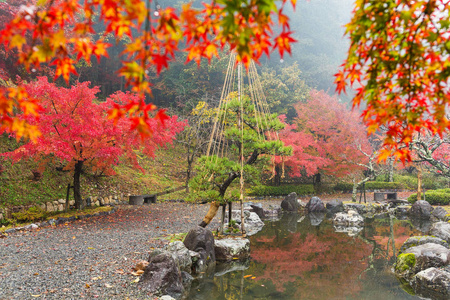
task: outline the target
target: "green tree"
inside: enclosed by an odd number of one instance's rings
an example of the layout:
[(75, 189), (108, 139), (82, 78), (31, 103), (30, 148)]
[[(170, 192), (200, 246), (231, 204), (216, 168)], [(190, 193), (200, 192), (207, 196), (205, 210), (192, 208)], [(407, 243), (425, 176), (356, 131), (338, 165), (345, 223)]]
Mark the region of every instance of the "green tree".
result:
[(259, 115), (256, 107), (248, 96), (244, 96), (240, 100), (236, 93), (232, 93), (225, 99), (227, 109), (219, 110), (218, 115), (219, 124), (224, 124), (223, 129), (211, 142), (213, 155), (201, 156), (196, 167), (197, 174), (190, 183), (192, 189), (191, 198), (211, 201), (211, 208), (200, 225), (204, 227), (209, 223), (215, 215), (219, 206), (228, 202), (238, 200), (240, 192), (237, 188), (231, 188), (239, 184), (234, 180), (241, 177), (241, 169), (243, 169), (242, 179), (246, 182), (255, 181), (260, 171), (269, 161), (269, 155), (291, 155), (292, 149), (285, 146), (281, 141), (274, 138), (276, 132), (284, 128), (284, 124), (279, 120), (276, 114), (272, 114), (263, 116)]

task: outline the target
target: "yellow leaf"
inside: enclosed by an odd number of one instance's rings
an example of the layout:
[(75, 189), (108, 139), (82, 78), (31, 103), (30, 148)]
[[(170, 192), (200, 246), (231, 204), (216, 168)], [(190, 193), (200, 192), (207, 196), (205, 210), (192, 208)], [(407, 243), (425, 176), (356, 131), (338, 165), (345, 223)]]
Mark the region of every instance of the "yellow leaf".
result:
[(90, 250), (92, 250), (96, 248), (90, 247), (87, 248)]
[(247, 275), (245, 276), (243, 277), (245, 278), (252, 277), (252, 275)]
[(138, 276), (136, 279), (131, 282), (132, 283), (138, 283), (140, 279)]
[(31, 294), (31, 296), (36, 298), (42, 296), (40, 294), (36, 295)]
[(255, 279), (257, 277), (252, 276), (254, 277), (251, 277), (251, 279)]
[(19, 34), (15, 34), (11, 39), (10, 43), (10, 47), (13, 48), (15, 47), (19, 49), (20, 50), (22, 49), (22, 45), (26, 43), (26, 40), (24, 36)]

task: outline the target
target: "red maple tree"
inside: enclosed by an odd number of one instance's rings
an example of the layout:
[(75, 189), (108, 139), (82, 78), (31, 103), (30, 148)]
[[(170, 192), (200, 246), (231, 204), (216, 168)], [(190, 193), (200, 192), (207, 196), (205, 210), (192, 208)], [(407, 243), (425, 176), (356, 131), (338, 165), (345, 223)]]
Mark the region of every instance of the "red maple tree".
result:
[[(176, 116), (164, 118), (164, 126), (153, 118), (149, 120), (153, 129), (150, 138), (142, 139), (137, 131), (132, 129), (131, 120), (127, 118), (116, 120), (109, 119), (107, 112), (113, 107), (136, 100), (139, 96), (135, 94), (119, 92), (114, 94), (104, 102), (99, 102), (94, 95), (99, 91), (98, 87), (89, 88), (89, 82), (78, 83), (70, 88), (57, 87), (54, 83), (49, 83), (47, 77), (40, 77), (37, 81), (22, 85), (29, 95), (38, 100), (42, 107), (38, 120), (31, 118), (27, 121), (38, 128), (42, 134), (35, 143), (29, 142), (12, 152), (4, 153), (4, 156), (17, 160), (31, 157), (44, 163), (46, 158), (55, 157), (65, 163), (65, 169), (73, 172), (74, 197), (77, 209), (83, 206), (80, 189), (80, 178), (83, 168), (89, 168), (94, 171), (99, 170), (107, 174), (114, 174), (112, 166), (117, 165), (121, 160), (128, 158), (135, 166), (139, 167), (135, 150), (140, 150), (147, 155), (152, 156), (156, 148), (171, 143), (177, 133), (184, 129), (184, 122), (179, 122)], [(28, 115), (22, 115), (21, 119), (28, 119)]]
[[(15, 18), (0, 31), (0, 41), (8, 49), (17, 49), (20, 53), (18, 62), (28, 69), (39, 68), (42, 63), (49, 63), (56, 68), (55, 75), (68, 81), (71, 74), (77, 74), (75, 65), (81, 58), (88, 62), (93, 58), (108, 57), (108, 49), (111, 45), (105, 41), (108, 35), (114, 35), (117, 39), (130, 38), (122, 54), (123, 65), (119, 72), (134, 91), (141, 96), (121, 106), (115, 106), (109, 114), (116, 119), (126, 115), (133, 117), (133, 125), (143, 135), (148, 135), (152, 129), (153, 122), (146, 112), (157, 108), (145, 102), (145, 93), (149, 93), (151, 84), (148, 80), (148, 69), (154, 67), (158, 73), (175, 59), (175, 51), (186, 51), (188, 61), (194, 60), (199, 63), (202, 58), (210, 59), (227, 45), (238, 54), (238, 60), (247, 65), (253, 60), (257, 61), (263, 55), (277, 49), (282, 57), (285, 52), (290, 53), (293, 39), (285, 9), (287, 3), (296, 4), (296, 0), (282, 0), (280, 4), (275, 4), (275, 0), (263, 0), (213, 1), (203, 3), (203, 8), (199, 9), (193, 7), (192, 3), (182, 5), (181, 12), (172, 7), (152, 9), (153, 1), (131, 0), (91, 0), (81, 3), (77, 0), (38, 1), (36, 5), (21, 6)], [(16, 122), (14, 111), (21, 111), (26, 114), (37, 115), (38, 103), (28, 96), (21, 86), (0, 92), (0, 130), (12, 132), (32, 138), (36, 138), (40, 132), (35, 128), (26, 127), (27, 123)], [(99, 22), (104, 25), (103, 35), (98, 40), (93, 40), (92, 36), (97, 33), (94, 25)], [(24, 37), (28, 32), (33, 36), (29, 43)], [(279, 25), (279, 31), (272, 30), (275, 24)]]

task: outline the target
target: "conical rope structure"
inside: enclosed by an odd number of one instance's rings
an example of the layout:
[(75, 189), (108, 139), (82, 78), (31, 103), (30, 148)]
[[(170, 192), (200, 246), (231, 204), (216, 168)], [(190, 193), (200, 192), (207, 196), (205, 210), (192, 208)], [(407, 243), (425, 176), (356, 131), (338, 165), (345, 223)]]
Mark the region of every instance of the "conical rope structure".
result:
[[(227, 71), (217, 111), (206, 154), (208, 158), (208, 162), (214, 164), (218, 160), (229, 155), (229, 147), (238, 147), (240, 168), (239, 174), (240, 182), (240, 187), (241, 231), (245, 235), (243, 205), (244, 193), (244, 183), (245, 147), (244, 127), (251, 127), (252, 130), (256, 131), (259, 139), (270, 140), (278, 140), (278, 133), (269, 130), (270, 126), (268, 117), (270, 114), (269, 107), (260, 82), (255, 63), (251, 61), (246, 73), (241, 63), (236, 63), (236, 53), (231, 53), (227, 69)], [(230, 143), (226, 135), (226, 131), (233, 127), (238, 128), (240, 138), (239, 142), (235, 140)], [(237, 99), (239, 103), (239, 110), (230, 111), (228, 106), (232, 99)], [(237, 120), (237, 124), (231, 124), (229, 121), (231, 114), (235, 114), (232, 119)], [(250, 124), (245, 120), (249, 117), (256, 120), (255, 124)], [(244, 110), (244, 105), (253, 107), (250, 111), (254, 114), (249, 116), (249, 110)], [(214, 170), (209, 175), (211, 180), (214, 176)]]

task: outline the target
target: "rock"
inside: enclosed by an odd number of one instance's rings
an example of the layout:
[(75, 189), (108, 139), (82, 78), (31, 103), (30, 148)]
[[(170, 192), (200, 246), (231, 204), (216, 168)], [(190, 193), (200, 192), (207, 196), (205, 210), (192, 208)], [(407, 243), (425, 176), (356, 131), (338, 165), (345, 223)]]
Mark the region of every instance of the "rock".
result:
[(37, 229), (39, 226), (35, 224), (31, 224), (27, 225), (24, 227), (26, 230), (30, 230)]
[(339, 212), (345, 211), (344, 210), (344, 206), (342, 201), (340, 200), (331, 200), (330, 202), (326, 203), (326, 208), (330, 213), (335, 214)]
[(253, 205), (253, 204), (249, 206), (252, 208), (253, 212), (255, 212), (261, 220), (265, 218), (265, 212), (263, 208), (262, 207), (261, 203), (258, 203), (258, 205)]
[(198, 226), (189, 231), (184, 241), (186, 248), (192, 251), (199, 253), (200, 259), (196, 262), (196, 266), (197, 270), (201, 272), (205, 269), (210, 265), (214, 265), (216, 261), (215, 257), (214, 244), (214, 238), (212, 232), (202, 227)]
[(3, 213), (0, 213), (0, 220), (3, 220), (4, 218)]
[(55, 219), (51, 219), (49, 220), (48, 221), (49, 225), (54, 226), (56, 226), (56, 220)]
[(313, 212), (308, 214), (310, 221), (311, 225), (314, 226), (319, 226), (325, 218), (325, 212)]
[(446, 247), (448, 250), (449, 246), (448, 243), (445, 241), (439, 238), (431, 236), (415, 236), (407, 239), (403, 244), (400, 249), (400, 252), (404, 252), (407, 249), (412, 247), (421, 245), (429, 243), (432, 243), (440, 245)]
[(444, 266), (448, 263), (450, 256), (450, 250), (445, 247), (444, 246), (432, 243), (425, 244), (413, 247), (407, 249), (401, 254), (397, 258), (397, 262), (395, 266), (395, 270), (396, 274), (404, 278), (408, 279), (410, 278), (419, 272), (432, 267), (439, 267)]
[(100, 206), (100, 202), (97, 200), (94, 204), (93, 202), (93, 206), (98, 206), (96, 207)]
[(140, 287), (144, 290), (155, 295), (169, 295), (175, 298), (180, 298), (184, 291), (181, 273), (171, 253), (164, 251), (154, 251), (156, 252), (149, 257), (149, 264), (146, 268), (139, 282)]
[(181, 241), (174, 241), (176, 242), (169, 243), (167, 247), (167, 251), (170, 252), (177, 263), (181, 271), (190, 272), (191, 272), (192, 262), (191, 256), (188, 249), (186, 247)]
[(58, 203), (61, 204), (65, 204), (66, 200), (64, 199), (58, 199)]
[(312, 197), (306, 206), (307, 211), (311, 213), (314, 212), (326, 212), (326, 209), (323, 203), (320, 198), (316, 197)]
[(158, 300), (176, 300), (176, 299), (168, 295), (166, 295), (159, 297)]
[(5, 231), (6, 234), (10, 234), (16, 232), (16, 228), (10, 228), (6, 230)]
[(69, 203), (70, 206), (74, 206), (75, 204), (75, 200), (70, 200)]
[(417, 201), (412, 205), (410, 210), (408, 212), (408, 216), (409, 214), (410, 218), (429, 219), (431, 218), (431, 214), (433, 210), (433, 208), (427, 201), (423, 200), (418, 200), (420, 201)]
[(428, 298), (440, 300), (440, 299), (445, 300), (450, 299), (450, 273), (446, 271), (433, 267), (422, 271), (417, 274), (412, 280), (411, 285), (416, 293), (421, 296)]
[(250, 254), (250, 241), (247, 239), (239, 239), (225, 238), (227, 239), (215, 240), (215, 251), (216, 261), (231, 261), (235, 259), (243, 260), (248, 258)]
[(447, 211), (443, 208), (439, 206), (434, 209), (432, 213), (432, 216), (439, 220), (445, 221), (446, 219)]
[(56, 211), (54, 209), (53, 203), (51, 202), (47, 202), (46, 205), (46, 211), (48, 212), (52, 212)]
[(57, 210), (60, 211), (64, 211), (64, 205), (63, 204), (59, 204)]
[(358, 214), (355, 210), (350, 210), (346, 213), (340, 212), (336, 214), (333, 220), (333, 224), (337, 226), (338, 226), (359, 227), (364, 225), (364, 221), (363, 217)]
[(55, 201), (52, 201), (53, 204), (56, 208), (59, 204), (59, 203), (56, 199)]
[(435, 236), (444, 240), (448, 243), (450, 244), (450, 224), (446, 222), (436, 222), (438, 223), (434, 223), (431, 228), (429, 234)]
[(42, 211), (46, 211), (46, 204), (44, 203), (39, 204), (38, 206)]
[[(245, 210), (244, 211), (244, 228), (248, 236), (254, 235), (258, 232), (263, 228), (264, 224), (256, 213)], [(232, 219), (238, 224), (240, 229), (241, 219), (241, 211), (239, 210), (233, 210), (232, 213)], [(227, 222), (224, 226), (226, 229), (228, 226), (228, 217), (227, 219), (226, 217), (225, 222)]]
[(298, 197), (296, 193), (294, 192), (291, 193), (285, 197), (281, 203), (281, 208), (285, 211), (293, 212), (297, 212), (300, 208), (300, 205), (297, 200)]
[(352, 203), (347, 203), (349, 204), (344, 204), (344, 208), (346, 211), (350, 210), (354, 210), (358, 212), (361, 216), (362, 215), (367, 212), (366, 206), (362, 204)]

